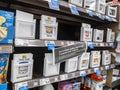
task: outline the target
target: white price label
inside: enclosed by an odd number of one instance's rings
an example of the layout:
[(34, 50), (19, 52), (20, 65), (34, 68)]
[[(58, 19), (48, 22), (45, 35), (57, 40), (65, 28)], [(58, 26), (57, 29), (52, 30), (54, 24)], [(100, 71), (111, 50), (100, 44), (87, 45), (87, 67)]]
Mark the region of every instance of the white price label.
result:
[(54, 80), (57, 81), (58, 81), (58, 77), (55, 77)]
[(62, 40), (61, 43), (61, 45), (64, 45), (65, 44)]
[(38, 86), (38, 82), (36, 82), (38, 81), (34, 82), (34, 86)]
[(112, 63), (111, 68), (114, 68), (116, 66), (113, 64)]
[(45, 46), (48, 46), (48, 44), (54, 44), (55, 46), (55, 42), (53, 41), (45, 41)]
[(72, 77), (75, 77), (75, 73), (72, 73)]
[(66, 74), (64, 75), (60, 75), (60, 79), (63, 80), (64, 80), (68, 79), (68, 75)]
[(75, 43), (71, 41), (67, 41), (67, 45), (74, 45)]
[(50, 82), (49, 78), (45, 78), (47, 79), (40, 79), (40, 85), (45, 85), (50, 83)]
[(112, 17), (112, 21), (117, 22), (117, 19), (113, 18)]
[(100, 46), (104, 46), (104, 43), (100, 43)]

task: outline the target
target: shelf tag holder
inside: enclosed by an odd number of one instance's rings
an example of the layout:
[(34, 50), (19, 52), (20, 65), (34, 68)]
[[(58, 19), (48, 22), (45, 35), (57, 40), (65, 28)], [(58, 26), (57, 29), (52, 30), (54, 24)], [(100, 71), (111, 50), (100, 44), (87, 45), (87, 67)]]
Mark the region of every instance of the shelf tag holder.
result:
[(104, 18), (102, 14), (98, 13), (95, 14), (97, 15), (99, 19), (104, 20)]
[(107, 70), (110, 70), (110, 66), (105, 66), (106, 71)]
[(107, 16), (106, 15), (106, 19), (110, 22), (112, 22), (112, 18), (111, 18)]
[(88, 46), (90, 49), (94, 49), (94, 45), (92, 44), (88, 44)]
[(60, 10), (59, 5), (59, 4), (58, 0), (51, 0), (47, 1), (49, 2), (49, 8), (54, 10), (58, 10), (59, 11)]
[(88, 10), (86, 10), (89, 16), (93, 17), (94, 15), (92, 11)]
[(82, 77), (86, 77), (86, 71), (80, 71), (80, 76)]
[(75, 5), (69, 4), (70, 9), (72, 14), (77, 15), (79, 15), (79, 12), (76, 6)]

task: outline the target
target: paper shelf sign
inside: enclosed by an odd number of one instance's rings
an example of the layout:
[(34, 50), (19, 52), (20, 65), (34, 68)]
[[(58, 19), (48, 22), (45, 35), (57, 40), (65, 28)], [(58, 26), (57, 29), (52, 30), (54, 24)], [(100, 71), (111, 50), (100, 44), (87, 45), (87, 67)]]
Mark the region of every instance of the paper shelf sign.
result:
[(56, 10), (60, 10), (59, 5), (59, 4), (58, 0), (49, 0), (49, 8), (52, 9)]
[(56, 48), (55, 48), (51, 51), (53, 51), (53, 59), (55, 62), (56, 63), (63, 62), (71, 58), (76, 56), (80, 56), (84, 51), (85, 53), (85, 45), (86, 47), (85, 43), (81, 43), (83, 42), (79, 43), (73, 45), (67, 46)]
[(70, 9), (72, 14), (79, 15), (79, 13), (77, 7), (75, 5), (69, 4)]

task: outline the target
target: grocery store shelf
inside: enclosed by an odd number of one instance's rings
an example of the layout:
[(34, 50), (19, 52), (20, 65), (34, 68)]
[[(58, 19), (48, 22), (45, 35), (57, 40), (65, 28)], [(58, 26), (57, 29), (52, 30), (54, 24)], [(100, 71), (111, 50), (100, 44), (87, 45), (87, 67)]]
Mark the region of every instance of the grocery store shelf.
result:
[[(39, 16), (39, 20), (40, 19), (40, 15), (43, 14), (47, 15), (54, 16), (61, 20), (65, 20), (73, 22), (79, 23), (83, 22), (87, 20), (88, 23), (93, 23), (91, 22), (96, 21), (95, 25), (98, 22), (103, 23), (110, 22), (111, 24), (111, 21), (108, 20), (108, 18), (112, 20), (112, 22), (119, 22), (114, 18), (111, 18), (105, 15), (100, 14), (86, 9), (85, 8), (77, 7), (79, 12), (80, 12), (80, 13), (79, 17), (78, 15), (75, 15), (71, 14), (69, 6), (69, 3), (65, 1), (61, 0), (59, 0), (60, 7), (60, 11), (53, 10), (49, 8), (48, 3), (48, 2), (41, 0), (15, 0), (14, 2), (8, 2), (10, 1), (5, 0), (1, 0), (0, 5), (2, 7), (6, 8), (8, 5), (10, 3), (9, 8), (11, 9), (15, 9), (16, 11), (16, 9), (31, 13), (35, 14)], [(93, 17), (89, 16), (89, 14), (87, 13), (91, 12), (93, 13)], [(100, 19), (98, 15), (102, 15), (103, 19)], [(46, 11), (47, 9), (47, 13)]]
[(11, 45), (0, 45), (0, 53), (12, 53), (13, 51), (13, 46)]
[[(32, 40), (22, 39), (15, 39), (15, 46), (18, 47), (44, 47), (48, 45), (46, 44), (50, 44), (48, 43), (53, 44), (56, 46), (64, 46), (71, 45), (79, 43), (84, 44), (83, 42), (77, 41), (72, 41), (58, 40), (43, 40), (35, 39), (37, 40), (33, 39), (34, 40), (30, 39)], [(95, 47), (111, 47), (115, 44), (113, 43), (108, 43), (100, 42), (102, 43), (92, 42), (88, 42), (87, 44), (89, 45), (87, 46), (92, 45)]]
[(46, 77), (34, 79), (26, 81), (15, 83), (14, 82), (14, 86), (15, 90), (18, 90), (19, 87), (18, 86), (23, 84), (26, 83), (27, 83), (28, 87), (28, 88), (32, 88), (45, 85), (52, 83), (53, 83), (66, 80), (79, 77), (83, 75), (81, 74), (87, 74), (85, 75), (90, 74), (96, 72), (96, 70), (100, 70), (101, 71), (111, 69), (115, 67), (115, 65), (114, 64), (110, 64), (112, 65), (103, 66), (96, 68), (89, 69), (80, 71), (74, 71), (76, 72), (62, 74), (50, 77)]

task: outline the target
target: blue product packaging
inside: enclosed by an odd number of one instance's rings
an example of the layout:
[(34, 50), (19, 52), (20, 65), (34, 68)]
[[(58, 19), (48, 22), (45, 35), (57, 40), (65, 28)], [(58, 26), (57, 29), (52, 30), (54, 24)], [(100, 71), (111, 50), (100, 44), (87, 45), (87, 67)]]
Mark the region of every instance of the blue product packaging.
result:
[[(6, 83), (7, 79), (7, 73), (8, 69), (9, 57), (10, 54), (0, 54), (0, 84), (5, 83)], [(0, 90), (1, 90), (1, 89), (0, 88)]]
[(13, 43), (14, 35), (14, 14), (15, 13), (11, 12), (0, 10), (0, 44), (12, 44)]

